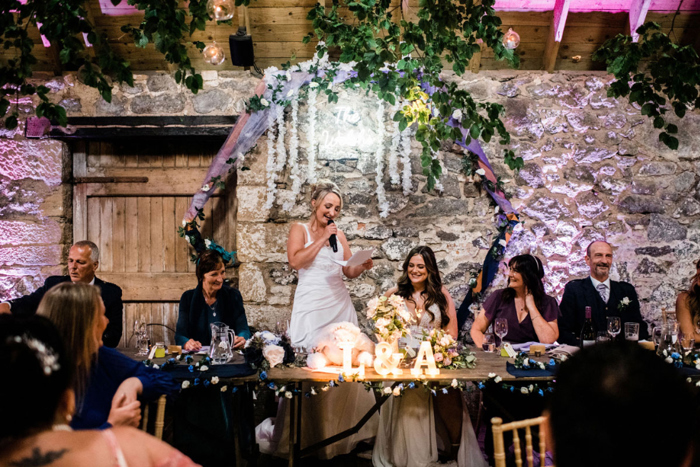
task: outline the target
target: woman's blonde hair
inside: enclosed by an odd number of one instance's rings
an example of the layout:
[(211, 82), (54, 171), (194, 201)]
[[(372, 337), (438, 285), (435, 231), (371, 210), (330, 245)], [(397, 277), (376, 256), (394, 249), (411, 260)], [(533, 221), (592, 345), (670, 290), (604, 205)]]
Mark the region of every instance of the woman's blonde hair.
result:
[(318, 203), (322, 201), (329, 194), (334, 194), (339, 197), (340, 202), (340, 206), (342, 210), (343, 204), (343, 199), (338, 186), (334, 183), (330, 181), (326, 180), (322, 180), (315, 185), (312, 190), (311, 200), (316, 201), (316, 205), (314, 208), (314, 212), (318, 207)]
[(37, 314), (45, 316), (55, 324), (64, 342), (66, 351), (73, 358), (75, 369), (76, 392), (79, 399), (84, 392), (92, 365), (95, 361), (100, 343), (95, 339), (94, 332), (99, 317), (101, 296), (98, 288), (92, 285), (81, 283), (64, 282), (53, 287), (45, 294), (38, 307)]

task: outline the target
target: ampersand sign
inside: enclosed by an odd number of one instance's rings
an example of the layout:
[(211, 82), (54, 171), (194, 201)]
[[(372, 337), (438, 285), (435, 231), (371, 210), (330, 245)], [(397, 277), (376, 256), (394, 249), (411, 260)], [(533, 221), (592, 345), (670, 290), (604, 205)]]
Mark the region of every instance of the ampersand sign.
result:
[(374, 367), (376, 372), (384, 377), (390, 373), (398, 376), (404, 372), (398, 367), (404, 355), (400, 353), (392, 353), (393, 350), (391, 344), (384, 342), (375, 345), (375, 356)]

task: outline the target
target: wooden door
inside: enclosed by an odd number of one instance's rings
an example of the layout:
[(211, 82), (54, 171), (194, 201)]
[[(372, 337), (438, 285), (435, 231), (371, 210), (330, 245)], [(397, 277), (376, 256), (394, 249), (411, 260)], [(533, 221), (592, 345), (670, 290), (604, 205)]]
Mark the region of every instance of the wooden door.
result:
[[(172, 142), (153, 140), (148, 141), (122, 142), (93, 142), (77, 144), (74, 153), (74, 176), (77, 182), (74, 191), (74, 241), (88, 239), (99, 245), (101, 256), (97, 276), (122, 287), (124, 304), (124, 330), (120, 346), (128, 346), (132, 336), (134, 320), (165, 324), (174, 330), (177, 320), (179, 299), (183, 292), (196, 286), (195, 265), (189, 259), (194, 250), (176, 233), (192, 195), (201, 185), (213, 157), (220, 146), (220, 142)], [(202, 226), (202, 235), (213, 240), (230, 250), (235, 250), (235, 219), (236, 207), (235, 190), (219, 190), (205, 207), (206, 220)], [(151, 326), (153, 340), (174, 342), (173, 332), (161, 326)]]

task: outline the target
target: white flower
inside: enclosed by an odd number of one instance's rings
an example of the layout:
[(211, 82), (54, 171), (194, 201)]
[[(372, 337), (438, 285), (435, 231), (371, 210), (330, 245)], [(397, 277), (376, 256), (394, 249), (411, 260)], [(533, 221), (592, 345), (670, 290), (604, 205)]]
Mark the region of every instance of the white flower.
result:
[(501, 208), (497, 205), (498, 206), (495, 206), (494, 210), (494, 214), (498, 214), (500, 209)]
[(481, 175), (479, 176), (484, 176), (485, 174), (485, 170), (482, 168), (480, 168), (476, 170), (476, 174)]
[(458, 386), (458, 381), (455, 379), (453, 379), (451, 383), (451, 387), (453, 388), (457, 388)]
[(505, 247), (507, 244), (506, 240), (504, 239), (500, 239), (499, 242), (500, 245)]
[(388, 395), (392, 393), (392, 388), (390, 387), (386, 387), (383, 389), (383, 393)]
[(529, 391), (532, 392), (534, 391), (534, 385), (530, 384), (532, 385), (529, 385)]
[(456, 109), (452, 114), (452, 118), (456, 120), (461, 121), (462, 117), (462, 113), (461, 109)]
[(200, 371), (205, 372), (206, 370), (207, 372), (209, 368), (207, 367), (209, 366), (204, 365), (205, 366), (201, 366)]
[(219, 383), (219, 377), (217, 376), (215, 376), (211, 378), (211, 383), (215, 385)]
[(264, 98), (260, 99), (260, 104), (265, 107), (267, 107), (269, 106), (269, 102), (265, 99)]
[(310, 391), (310, 394), (313, 395), (317, 395), (317, 393), (314, 387), (312, 387)]
[(181, 384), (182, 389), (187, 389), (190, 385), (190, 381), (188, 380), (186, 380), (182, 382), (182, 386)]
[(208, 192), (210, 189), (211, 188), (209, 184), (205, 184), (201, 187), (201, 191), (204, 192)]
[(673, 358), (669, 356), (665, 359), (666, 363), (672, 364), (673, 362)]
[(450, 336), (444, 335), (440, 340), (440, 345), (444, 347), (448, 347), (450, 345), (451, 341), (451, 340)]
[(496, 383), (500, 383), (502, 380), (503, 379), (499, 376), (497, 376), (494, 378), (494, 382)]
[(288, 391), (286, 391), (285, 394), (285, 398), (290, 399), (294, 396), (293, 395), (292, 392)]
[(387, 318), (379, 318), (376, 322), (377, 327), (387, 327), (391, 322), (391, 320)]
[(272, 344), (276, 345), (279, 344), (280, 339), (274, 334), (272, 332), (268, 331), (263, 331), (255, 334), (258, 334), (262, 338), (266, 345), (267, 344)]
[(288, 69), (286, 72), (286, 76), (287, 80), (291, 80), (292, 78), (291, 72)]
[(292, 97), (294, 95), (295, 91), (296, 90), (292, 89), (288, 91), (287, 96), (288, 97)]
[(397, 396), (401, 395), (401, 390), (399, 386), (398, 386), (393, 389), (393, 395), (395, 396)]
[(211, 246), (211, 242), (212, 243), (210, 239), (206, 239), (204, 240), (205, 246), (208, 250)]
[(687, 379), (686, 377), (686, 382), (690, 383), (692, 382), (692, 378), (688, 377)]
[(700, 381), (698, 381), (697, 383), (696, 381), (696, 386), (700, 387)]
[(311, 82), (309, 85), (310, 88), (315, 88), (319, 87), (319, 83), (315, 82)]
[(700, 370), (700, 362), (696, 364), (696, 369)]
[(158, 366), (160, 365), (155, 364), (153, 364), (152, 368), (157, 369), (161, 368)]
[(265, 346), (263, 350), (263, 354), (264, 358), (268, 360), (271, 368), (273, 368), (277, 365), (282, 363), (284, 359), (285, 351), (281, 346), (275, 345), (270, 344)]
[(185, 218), (184, 220), (183, 218), (182, 225), (183, 228), (187, 226), (187, 222)]
[(569, 358), (565, 355), (561, 355), (560, 360), (563, 362), (567, 360)]
[(628, 297), (624, 297), (621, 301), (621, 303), (624, 307), (625, 306), (629, 305), (631, 301), (630, 300)]
[(545, 369), (545, 366), (543, 362), (538, 362), (538, 367), (543, 370)]
[(227, 385), (223, 385), (225, 386), (222, 386), (220, 390), (222, 391), (220, 392), (226, 392), (228, 388), (227, 389)]
[(522, 387), (521, 389), (521, 393), (524, 394), (528, 394), (529, 392), (528, 388), (526, 387)]
[(488, 374), (488, 378), (495, 378), (496, 376), (496, 374), (492, 372)]

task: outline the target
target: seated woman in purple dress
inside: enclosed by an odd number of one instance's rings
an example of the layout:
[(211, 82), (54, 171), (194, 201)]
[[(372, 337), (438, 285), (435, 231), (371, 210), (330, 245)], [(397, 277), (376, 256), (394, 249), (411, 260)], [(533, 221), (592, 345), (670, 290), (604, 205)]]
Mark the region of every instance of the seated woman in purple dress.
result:
[(529, 254), (513, 257), (509, 262), (508, 287), (494, 292), (488, 297), (473, 324), (471, 330), (471, 336), (477, 348), (481, 348), (484, 340), (484, 334), (492, 322), (500, 317), (508, 321), (508, 333), (504, 336), (505, 341), (513, 343), (522, 343), (532, 341), (544, 343), (554, 343), (559, 335), (558, 322), (559, 308), (556, 299), (545, 294), (542, 280), (544, 273), (542, 262), (536, 257)]

